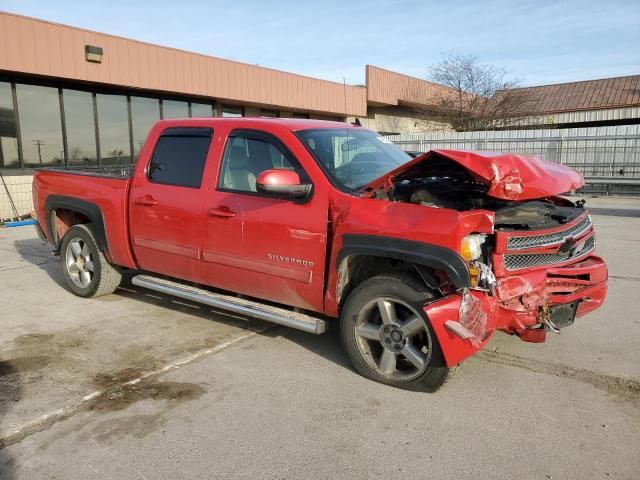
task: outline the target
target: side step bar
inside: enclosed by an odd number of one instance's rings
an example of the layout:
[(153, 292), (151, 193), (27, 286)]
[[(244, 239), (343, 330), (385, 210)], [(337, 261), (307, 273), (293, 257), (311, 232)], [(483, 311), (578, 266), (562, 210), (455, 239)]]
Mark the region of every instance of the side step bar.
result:
[(144, 275), (138, 275), (132, 278), (132, 284), (158, 292), (229, 311), (239, 314), (254, 317), (262, 320), (308, 332), (314, 334), (323, 334), (326, 330), (326, 321), (306, 314), (285, 309), (238, 297), (211, 292), (207, 290), (160, 278)]

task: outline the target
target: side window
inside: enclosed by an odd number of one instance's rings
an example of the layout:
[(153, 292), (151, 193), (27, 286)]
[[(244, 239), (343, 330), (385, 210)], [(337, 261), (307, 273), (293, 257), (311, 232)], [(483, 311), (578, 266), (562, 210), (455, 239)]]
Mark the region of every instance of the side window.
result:
[(213, 132), (208, 128), (187, 128), (178, 128), (168, 129), (163, 132), (158, 140), (149, 166), (148, 177), (151, 182), (162, 184), (194, 188), (200, 188), (203, 172)]
[(282, 169), (294, 171), (300, 175), (301, 181), (306, 182), (308, 178), (295, 158), (281, 142), (271, 135), (260, 132), (248, 131), (235, 131), (230, 135), (225, 148), (218, 187), (222, 189), (244, 192), (256, 192), (256, 179), (263, 171), (273, 169)]

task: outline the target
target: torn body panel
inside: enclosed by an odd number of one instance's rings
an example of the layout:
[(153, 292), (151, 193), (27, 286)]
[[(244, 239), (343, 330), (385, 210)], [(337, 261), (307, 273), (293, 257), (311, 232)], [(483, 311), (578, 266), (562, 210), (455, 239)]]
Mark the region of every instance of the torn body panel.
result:
[(445, 177), (441, 172), (450, 166), (449, 170), (454, 171), (454, 165), (446, 165), (452, 163), (468, 172), (474, 179), (488, 188), (487, 195), (496, 199), (521, 201), (549, 197), (576, 190), (584, 185), (584, 179), (580, 173), (570, 168), (536, 157), (493, 152), (477, 151), (432, 150), (410, 161), (368, 184), (362, 191), (374, 192), (381, 188), (387, 191), (395, 182), (418, 177)]
[[(603, 259), (592, 256), (574, 265), (529, 273), (500, 279), (494, 297), (479, 291), (469, 291), (474, 301), (468, 302), (468, 308), (463, 308), (464, 293), (459, 292), (424, 306), (424, 311), (432, 325), (441, 345), (446, 364), (453, 366), (483, 348), (496, 330), (518, 335), (524, 341), (537, 343), (545, 341), (549, 320), (554, 309), (576, 304), (575, 316), (580, 317), (603, 305), (607, 290), (607, 269)], [(479, 326), (475, 331), (468, 325)]]
[(345, 236), (352, 235), (367, 236), (393, 240), (416, 242), (426, 246), (431, 246), (448, 250), (454, 256), (459, 256), (460, 241), (467, 235), (473, 232), (493, 234), (494, 212), (480, 210), (461, 212), (449, 209), (429, 208), (411, 204), (383, 201), (366, 198), (354, 197), (337, 192), (331, 199), (330, 210), (330, 221), (333, 240), (329, 265), (336, 268), (330, 268), (325, 297), (325, 312), (329, 315), (337, 315), (340, 301), (343, 297), (341, 293), (349, 279), (344, 278), (345, 262), (349, 262), (349, 256), (344, 256)]

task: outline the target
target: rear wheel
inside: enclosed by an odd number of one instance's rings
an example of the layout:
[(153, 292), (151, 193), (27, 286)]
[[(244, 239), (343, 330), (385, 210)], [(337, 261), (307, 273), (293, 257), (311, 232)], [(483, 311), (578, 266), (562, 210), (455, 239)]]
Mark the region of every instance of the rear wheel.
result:
[(347, 298), (341, 314), (341, 335), (343, 344), (356, 371), (373, 380), (407, 390), (434, 391), (444, 383), (450, 370), (444, 364), (440, 346), (428, 320), (422, 310), (422, 306), (432, 295), (421, 283), (408, 274), (378, 275), (362, 282)]
[(104, 255), (99, 249), (90, 225), (80, 224), (70, 228), (63, 237), (60, 248), (60, 259), (62, 272), (66, 283), (70, 290), (75, 294), (82, 297), (95, 297), (112, 293), (120, 284), (122, 278), (121, 274), (115, 267), (108, 263)]

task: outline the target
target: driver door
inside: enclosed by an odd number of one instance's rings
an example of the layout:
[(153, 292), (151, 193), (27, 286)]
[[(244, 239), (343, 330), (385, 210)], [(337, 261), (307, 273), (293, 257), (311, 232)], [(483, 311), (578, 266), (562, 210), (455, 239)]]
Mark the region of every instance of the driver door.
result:
[(299, 162), (279, 138), (265, 131), (258, 130), (238, 129), (228, 134), (216, 187), (206, 198), (204, 209), (207, 214), (203, 248), (203, 263), (207, 283), (232, 291), (292, 306), (319, 311), (323, 304), (324, 269), (327, 237), (328, 198), (326, 194), (314, 194), (303, 203), (273, 197), (256, 191), (255, 180), (262, 171), (272, 169), (289, 169), (297, 171), (304, 183), (311, 182)]

